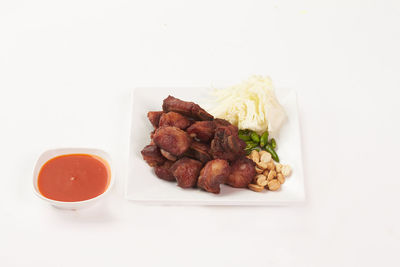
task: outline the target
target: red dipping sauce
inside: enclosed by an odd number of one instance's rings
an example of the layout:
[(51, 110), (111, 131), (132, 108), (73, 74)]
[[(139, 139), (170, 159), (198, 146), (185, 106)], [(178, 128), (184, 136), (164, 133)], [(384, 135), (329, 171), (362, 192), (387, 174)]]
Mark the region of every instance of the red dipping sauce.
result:
[(110, 169), (106, 161), (101, 158), (100, 157), (88, 154), (68, 154), (55, 157), (47, 161), (41, 168), (38, 177), (38, 188), (40, 193), (47, 198), (58, 201), (71, 202), (81, 201), (90, 199), (102, 194), (108, 188), (110, 181)]

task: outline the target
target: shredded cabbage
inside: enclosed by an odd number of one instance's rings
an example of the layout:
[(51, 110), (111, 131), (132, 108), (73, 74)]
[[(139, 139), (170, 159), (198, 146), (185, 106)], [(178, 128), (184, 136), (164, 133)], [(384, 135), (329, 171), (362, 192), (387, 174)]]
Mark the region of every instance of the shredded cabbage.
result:
[(281, 127), (286, 120), (287, 116), (285, 111), (276, 98), (271, 79), (267, 77), (255, 75), (237, 85), (224, 89), (216, 89), (212, 94), (216, 104), (208, 110), (214, 117), (226, 119), (240, 129), (250, 129), (260, 134), (268, 130), (271, 136), (277, 136)]

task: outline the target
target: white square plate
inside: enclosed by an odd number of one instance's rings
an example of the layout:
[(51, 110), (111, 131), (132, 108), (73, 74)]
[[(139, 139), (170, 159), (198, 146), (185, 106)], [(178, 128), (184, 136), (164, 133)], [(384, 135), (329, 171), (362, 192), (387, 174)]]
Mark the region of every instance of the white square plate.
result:
[(296, 95), (294, 91), (287, 91), (277, 90), (277, 96), (287, 112), (288, 120), (281, 130), (280, 135), (277, 139), (278, 148), (277, 152), (283, 164), (289, 164), (292, 168), (292, 174), (282, 186), (280, 190), (274, 192), (265, 190), (259, 193), (244, 189), (238, 189), (227, 186), (221, 184), (221, 194), (208, 193), (199, 189), (182, 189), (172, 182), (167, 182), (156, 177), (153, 171), (142, 158), (140, 151), (150, 142), (150, 132), (154, 129), (147, 118), (147, 111), (162, 110), (162, 101), (169, 95), (188, 101), (192, 101), (199, 104), (204, 103), (204, 97), (209, 89), (205, 88), (160, 88), (147, 87), (143, 88), (136, 88), (133, 92), (132, 112), (131, 121), (130, 154), (128, 175), (126, 183), (126, 199), (147, 203), (162, 204), (195, 205), (283, 205), (297, 202), (301, 202), (305, 200), (304, 182), (301, 153), (301, 144)]

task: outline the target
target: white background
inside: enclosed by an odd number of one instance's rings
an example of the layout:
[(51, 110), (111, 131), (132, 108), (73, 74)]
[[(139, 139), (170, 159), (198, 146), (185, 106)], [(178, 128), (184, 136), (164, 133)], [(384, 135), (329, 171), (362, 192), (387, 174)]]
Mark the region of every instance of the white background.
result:
[[(0, 225), (0, 266), (391, 266), (399, 266), (400, 234), (399, 116), (400, 78), (400, 1), (343, 0), (331, 1), (102, 1), (4, 1), (0, 2)], [(269, 74), (277, 87), (286, 87), (298, 91), (307, 197), (307, 204), (296, 207), (204, 207), (147, 206), (126, 201), (123, 196), (123, 181), (127, 174), (129, 142), (130, 91), (136, 86), (209, 86), (215, 83), (234, 84), (252, 74)], [(74, 212), (57, 210), (36, 198), (32, 193), (31, 176), (35, 160), (45, 149), (66, 146), (98, 147), (107, 150), (114, 159), (118, 174), (116, 186), (107, 200), (93, 208)]]

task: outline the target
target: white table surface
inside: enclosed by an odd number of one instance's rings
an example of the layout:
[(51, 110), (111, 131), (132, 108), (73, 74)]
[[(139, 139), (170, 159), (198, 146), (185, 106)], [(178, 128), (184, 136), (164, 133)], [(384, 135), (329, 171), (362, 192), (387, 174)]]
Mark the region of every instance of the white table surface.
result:
[[(399, 171), (400, 123), (400, 1), (242, 1), (15, 1), (0, 1), (0, 180), (0, 266), (370, 266), (400, 266), (400, 176)], [(209, 207), (149, 206), (126, 201), (123, 196), (123, 181), (127, 174), (129, 132), (130, 92), (135, 86), (205, 86), (236, 83), (252, 74), (269, 74), (277, 85), (298, 91), (307, 197), (307, 204), (295, 207)], [(114, 159), (117, 170), (117, 183), (107, 200), (93, 208), (77, 211), (57, 210), (36, 198), (32, 192), (31, 175), (35, 160), (41, 152), (49, 148), (71, 146), (97, 147), (107, 150)]]

